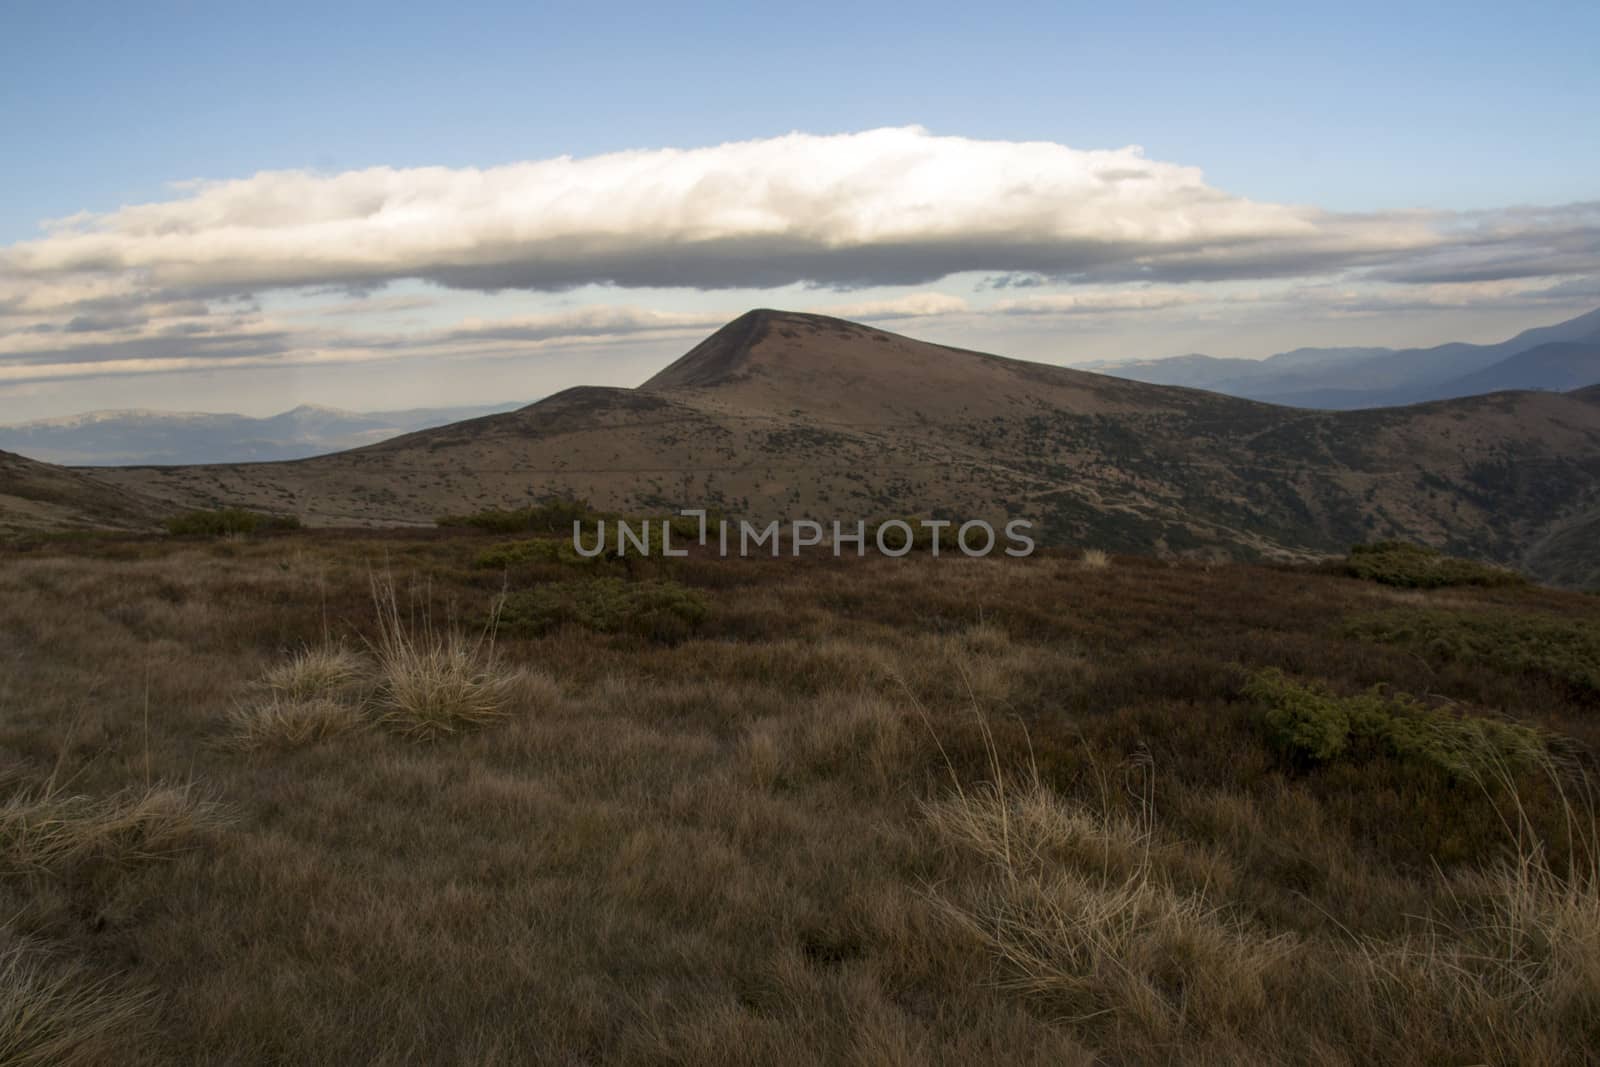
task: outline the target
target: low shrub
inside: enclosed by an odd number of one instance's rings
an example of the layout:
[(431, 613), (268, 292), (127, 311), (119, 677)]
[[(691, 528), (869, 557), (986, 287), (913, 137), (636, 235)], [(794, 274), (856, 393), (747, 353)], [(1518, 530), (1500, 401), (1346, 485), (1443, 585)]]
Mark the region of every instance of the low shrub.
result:
[(1566, 684), (1584, 696), (1600, 695), (1600, 622), (1502, 610), (1480, 612), (1437, 609), (1396, 609), (1353, 618), (1345, 626), (1345, 634), (1362, 640), (1397, 645), (1439, 661), (1469, 661), (1483, 663), (1506, 673), (1542, 675)]
[(1501, 586), (1526, 584), (1527, 578), (1513, 570), (1487, 563), (1447, 556), (1430, 547), (1394, 541), (1353, 546), (1348, 556), (1338, 567), (1339, 571), (1350, 576), (1396, 587), (1426, 589), (1460, 586)]
[(524, 636), (539, 636), (569, 624), (605, 634), (633, 634), (666, 643), (684, 639), (704, 621), (709, 611), (702, 595), (672, 580), (625, 581), (617, 577), (547, 583), (508, 595), (502, 610), (501, 621), (507, 632)]
[(266, 532), (277, 532), (300, 529), (301, 523), (297, 516), (273, 514), (237, 508), (221, 508), (221, 509), (193, 511), (169, 518), (163, 523), (168, 533), (175, 536), (223, 536), (236, 534), (243, 535)]
[(1339, 697), (1320, 685), (1296, 683), (1274, 668), (1254, 674), (1245, 685), (1245, 694), (1264, 708), (1264, 721), (1272, 744), (1298, 761), (1320, 764), (1341, 758), (1359, 762), (1381, 753), (1405, 761), (1429, 764), (1458, 776), (1485, 776), (1506, 767), (1527, 767), (1544, 759), (1547, 749), (1543, 736), (1533, 728), (1477, 716), (1458, 716), (1422, 705), (1405, 694), (1386, 694), (1377, 689), (1353, 696)]
[(479, 553), (475, 559), (475, 565), (484, 568), (503, 569), (519, 565), (543, 563), (562, 564), (590, 564), (600, 557), (584, 557), (574, 549), (570, 539), (538, 538), (497, 544)]

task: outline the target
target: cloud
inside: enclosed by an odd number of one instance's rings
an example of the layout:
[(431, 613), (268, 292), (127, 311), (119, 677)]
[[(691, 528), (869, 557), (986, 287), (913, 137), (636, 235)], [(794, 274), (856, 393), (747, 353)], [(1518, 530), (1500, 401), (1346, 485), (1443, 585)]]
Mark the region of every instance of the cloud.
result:
[(830, 136), (799, 134), (688, 150), (656, 149), (474, 168), (375, 168), (332, 175), (267, 171), (246, 179), (184, 183), (174, 199), (58, 221), (44, 236), (0, 251), (0, 272), (37, 279), (133, 276), (147, 287), (202, 292), (250, 292), (279, 287), (330, 286), (365, 287), (400, 278), (420, 278), (455, 288), (558, 290), (598, 283), (630, 287), (759, 288), (802, 282), (833, 287), (920, 284), (968, 270), (1053, 276), (1275, 272), (1437, 245), (1439, 237), (1425, 216), (1349, 217), (1232, 196), (1208, 185), (1197, 168), (1146, 159), (1138, 147), (1088, 151), (1046, 142), (1011, 142), (937, 136), (915, 127)]

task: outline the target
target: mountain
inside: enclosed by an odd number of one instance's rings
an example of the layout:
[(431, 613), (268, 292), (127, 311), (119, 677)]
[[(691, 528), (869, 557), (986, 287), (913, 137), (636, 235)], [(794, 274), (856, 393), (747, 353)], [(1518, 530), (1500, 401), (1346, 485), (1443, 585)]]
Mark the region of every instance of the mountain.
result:
[(308, 404), (274, 416), (257, 418), (234, 414), (184, 413), (145, 411), (102, 411), (0, 427), (0, 447), (50, 463), (77, 465), (175, 464), (268, 461), (300, 458), (358, 447), (420, 429), (516, 408), (517, 404), (437, 408), (360, 414)]
[[(1501, 389), (1561, 388), (1540, 383), (1560, 378), (1543, 372), (1537, 363), (1515, 364), (1511, 359), (1549, 344), (1600, 344), (1600, 313), (1600, 309), (1559, 324), (1527, 330), (1506, 341), (1488, 345), (1453, 343), (1426, 348), (1400, 349), (1375, 348), (1299, 349), (1256, 361), (1188, 355), (1159, 360), (1091, 365), (1104, 373), (1152, 383), (1182, 385), (1296, 407), (1342, 410), (1410, 404)], [(1506, 369), (1486, 379), (1498, 383), (1486, 388), (1475, 388), (1468, 379), (1505, 363)]]
[(287, 463), (107, 469), (95, 473), (106, 483), (165, 500), (170, 508), (234, 504), (295, 512), (312, 524), (428, 523), (435, 514), (519, 505), (552, 494), (583, 496), (599, 507), (637, 512), (706, 505), (749, 519), (870, 519), (897, 514), (1034, 519), (1043, 543), (1090, 544), (1116, 550), (1286, 557), (1341, 550), (1353, 542), (1399, 536), (1456, 552), (1516, 563), (1540, 540), (1600, 504), (1600, 406), (1584, 393), (1504, 393), (1400, 408), (1347, 412), (1308, 411), (945, 347), (822, 316), (760, 310), (729, 323), (637, 389), (575, 387), (519, 410), (422, 431), (352, 451)]
[(1440, 386), (1440, 394), (1447, 396), (1465, 396), (1503, 390), (1532, 389), (1567, 391), (1600, 382), (1600, 340), (1586, 342), (1557, 342), (1544, 344), (1520, 353), (1480, 371)]
[(44, 529), (107, 528), (141, 529), (152, 527), (159, 516), (171, 510), (165, 505), (129, 489), (108, 485), (85, 473), (50, 465), (0, 450), (0, 534)]

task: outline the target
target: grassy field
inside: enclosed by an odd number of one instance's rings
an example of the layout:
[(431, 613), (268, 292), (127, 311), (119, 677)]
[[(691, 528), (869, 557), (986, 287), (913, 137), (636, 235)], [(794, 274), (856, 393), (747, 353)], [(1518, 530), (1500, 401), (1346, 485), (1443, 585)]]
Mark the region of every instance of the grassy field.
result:
[(300, 531), (253, 538), (49, 540), (0, 550), (0, 1063), (567, 1064), (1579, 1063), (1600, 1041), (1600, 871), (1589, 785), (1600, 731), (1600, 598), (1508, 583), (1404, 589), (1339, 569), (1183, 564), (1090, 553), (1019, 560), (575, 561), (463, 530), (380, 534)]

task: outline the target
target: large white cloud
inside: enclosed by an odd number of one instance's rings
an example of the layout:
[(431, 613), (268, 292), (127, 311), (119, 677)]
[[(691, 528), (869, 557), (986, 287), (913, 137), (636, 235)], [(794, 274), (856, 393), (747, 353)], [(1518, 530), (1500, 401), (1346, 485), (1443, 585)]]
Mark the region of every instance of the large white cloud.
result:
[(332, 175), (283, 170), (238, 180), (185, 183), (173, 200), (62, 220), (41, 237), (0, 251), (0, 271), (41, 280), (60, 275), (134, 275), (151, 288), (226, 291), (320, 284), (360, 285), (413, 276), (468, 289), (559, 289), (595, 282), (633, 286), (756, 287), (802, 282), (843, 286), (920, 283), (963, 271), (1034, 271), (1057, 275), (1099, 271), (1281, 272), (1318, 257), (1341, 259), (1436, 246), (1441, 237), (1424, 216), (1354, 218), (1234, 197), (1207, 185), (1199, 169), (1146, 159), (1138, 148), (1086, 152), (1054, 143), (991, 141), (936, 136), (916, 127), (834, 136), (795, 135), (688, 150), (660, 149), (520, 163), (486, 169), (376, 168)]

